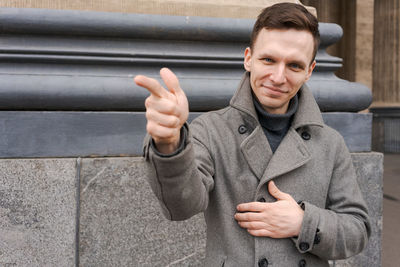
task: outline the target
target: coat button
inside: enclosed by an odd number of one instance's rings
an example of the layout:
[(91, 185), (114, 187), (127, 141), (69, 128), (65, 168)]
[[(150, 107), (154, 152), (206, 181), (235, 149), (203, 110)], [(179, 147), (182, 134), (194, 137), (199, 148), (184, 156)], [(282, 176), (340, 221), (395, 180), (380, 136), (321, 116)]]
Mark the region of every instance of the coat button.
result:
[(267, 267), (268, 265), (268, 260), (265, 258), (259, 260), (258, 265), (260, 267)]
[(297, 266), (302, 267), (306, 267), (306, 261), (303, 259), (302, 258), (299, 262), (299, 265)]
[(301, 137), (305, 140), (310, 140), (311, 136), (308, 132), (304, 131), (303, 133), (302, 131)]
[(317, 234), (316, 233), (314, 240), (314, 244), (319, 244), (321, 240), (321, 237)]
[(258, 199), (258, 202), (266, 202), (265, 198), (263, 197), (262, 197)]
[(309, 248), (310, 247), (308, 243), (306, 242), (301, 242), (299, 245), (300, 250), (303, 251), (307, 251)]
[(300, 200), (300, 201), (297, 202), (297, 204), (302, 208), (300, 209), (305, 210), (305, 206), (304, 202)]
[(241, 134), (243, 134), (247, 132), (247, 127), (244, 125), (240, 125), (238, 129), (238, 132)]

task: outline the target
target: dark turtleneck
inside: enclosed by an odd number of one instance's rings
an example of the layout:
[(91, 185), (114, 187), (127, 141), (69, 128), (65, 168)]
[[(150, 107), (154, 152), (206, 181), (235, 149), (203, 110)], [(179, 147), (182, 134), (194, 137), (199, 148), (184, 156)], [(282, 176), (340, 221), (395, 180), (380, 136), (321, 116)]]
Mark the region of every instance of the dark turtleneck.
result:
[(271, 114), (264, 110), (262, 106), (257, 99), (253, 93), (253, 100), (254, 104), (258, 117), (259, 121), (268, 140), (272, 151), (274, 153), (289, 129), (294, 115), (297, 110), (298, 106), (298, 96), (296, 95), (292, 98), (289, 104), (287, 112), (284, 114)]

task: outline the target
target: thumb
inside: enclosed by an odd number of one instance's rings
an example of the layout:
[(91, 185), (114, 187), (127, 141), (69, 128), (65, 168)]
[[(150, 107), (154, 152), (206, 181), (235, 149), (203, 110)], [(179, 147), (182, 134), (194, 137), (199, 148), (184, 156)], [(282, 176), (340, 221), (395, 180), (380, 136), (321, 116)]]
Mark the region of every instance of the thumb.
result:
[(170, 69), (166, 68), (162, 68), (160, 71), (160, 75), (163, 80), (169, 91), (175, 95), (184, 93), (180, 86), (178, 78), (176, 76)]
[(291, 197), (290, 195), (279, 190), (278, 188), (273, 181), (270, 181), (268, 185), (268, 190), (271, 195), (278, 200), (286, 200), (291, 199)]

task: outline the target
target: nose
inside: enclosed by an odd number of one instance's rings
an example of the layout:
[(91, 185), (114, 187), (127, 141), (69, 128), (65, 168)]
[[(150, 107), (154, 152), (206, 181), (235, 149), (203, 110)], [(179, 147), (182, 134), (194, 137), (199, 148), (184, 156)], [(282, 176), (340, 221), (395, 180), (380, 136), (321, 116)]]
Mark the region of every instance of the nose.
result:
[(283, 64), (278, 64), (276, 65), (275, 65), (271, 73), (270, 77), (271, 81), (275, 84), (282, 84), (286, 82), (285, 69), (285, 65)]

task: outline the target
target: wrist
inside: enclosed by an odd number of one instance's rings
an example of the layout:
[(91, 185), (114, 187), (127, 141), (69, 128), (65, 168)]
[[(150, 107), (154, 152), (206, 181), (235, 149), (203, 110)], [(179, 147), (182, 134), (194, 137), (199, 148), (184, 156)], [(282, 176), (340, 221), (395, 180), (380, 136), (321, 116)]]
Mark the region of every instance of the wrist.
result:
[(154, 141), (155, 147), (157, 150), (159, 152), (163, 154), (171, 154), (175, 152), (178, 149), (180, 140), (179, 135), (178, 138), (174, 138), (174, 140), (173, 141), (165, 142), (160, 142)]

